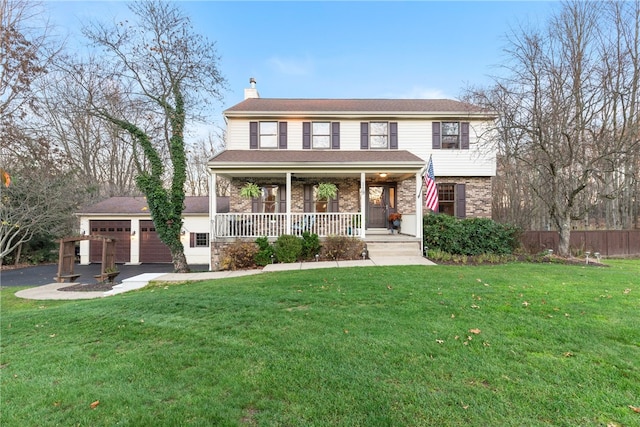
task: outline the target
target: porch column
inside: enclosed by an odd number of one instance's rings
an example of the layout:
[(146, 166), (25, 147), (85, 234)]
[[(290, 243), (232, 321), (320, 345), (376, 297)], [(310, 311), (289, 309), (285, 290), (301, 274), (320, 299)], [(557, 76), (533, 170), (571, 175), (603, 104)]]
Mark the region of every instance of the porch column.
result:
[(291, 201), (292, 199), (291, 194), (292, 176), (292, 172), (287, 172), (286, 175), (286, 229), (287, 234), (291, 234)]
[(365, 206), (366, 200), (366, 174), (363, 172), (361, 172), (360, 181), (360, 207), (361, 223), (360, 221), (361, 227), (361, 238), (365, 238), (366, 232), (366, 204)]
[(422, 255), (424, 255), (423, 226), (423, 211), (424, 201), (422, 188), (423, 182), (422, 171), (416, 173), (416, 188), (417, 192), (416, 205), (416, 232), (418, 238), (419, 236), (421, 243), (420, 242), (421, 251)]
[(212, 242), (216, 240), (216, 229), (217, 201), (217, 175), (214, 171), (209, 174), (209, 194), (210, 230), (210, 234), (209, 245), (210, 249), (209, 262), (209, 271), (213, 271), (213, 263), (212, 256), (211, 252), (213, 243)]

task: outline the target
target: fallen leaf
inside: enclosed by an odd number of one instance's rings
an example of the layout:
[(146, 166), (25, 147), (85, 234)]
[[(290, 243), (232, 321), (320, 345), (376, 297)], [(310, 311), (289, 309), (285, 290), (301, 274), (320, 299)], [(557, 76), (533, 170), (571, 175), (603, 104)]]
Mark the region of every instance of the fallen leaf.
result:
[(56, 335), (57, 334), (53, 334), (49, 335), (50, 338), (54, 338)]
[(480, 308), (478, 305), (474, 304), (473, 304), (469, 307), (476, 309)]
[(633, 411), (637, 413), (640, 413), (640, 407), (636, 407), (631, 405), (629, 405), (629, 408)]
[(562, 354), (564, 355), (562, 356), (567, 357), (572, 357), (575, 355), (571, 352), (566, 352)]
[(470, 329), (469, 332), (475, 334), (476, 334), (476, 335), (481, 333), (481, 330), (477, 328), (473, 328), (475, 329)]
[(444, 343), (444, 340), (438, 339), (436, 339), (436, 341), (439, 345), (440, 344)]
[(350, 331), (345, 329), (344, 332), (346, 334), (350, 333), (348, 332)]
[(455, 314), (452, 314), (451, 317), (452, 319), (455, 318)]
[(90, 404), (90, 408), (93, 409), (94, 409), (101, 403), (99, 402), (101, 401), (97, 400), (95, 401)]
[(523, 306), (528, 307), (530, 304), (526, 301), (525, 300), (522, 304)]
[(389, 285), (388, 284), (387, 289), (392, 290), (393, 289), (391, 285)]
[(623, 293), (624, 294), (628, 294), (632, 291), (630, 290), (632, 289), (628, 288), (624, 290)]

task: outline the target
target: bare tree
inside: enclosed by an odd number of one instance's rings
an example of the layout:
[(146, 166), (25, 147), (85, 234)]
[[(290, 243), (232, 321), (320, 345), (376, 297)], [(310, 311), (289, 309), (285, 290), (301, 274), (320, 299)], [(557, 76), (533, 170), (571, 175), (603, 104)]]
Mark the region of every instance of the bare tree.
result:
[[(187, 179), (186, 184), (188, 193), (193, 196), (201, 196), (209, 194), (209, 175), (207, 165), (208, 162), (213, 156), (222, 151), (224, 144), (224, 131), (220, 129), (220, 133), (216, 135), (209, 134), (207, 139), (200, 139), (194, 144), (189, 145), (187, 152)], [(217, 188), (219, 193), (225, 189), (224, 184), (222, 188)]]
[[(637, 102), (637, 92), (622, 90), (622, 86), (615, 82), (620, 70), (615, 68), (629, 62), (628, 56), (637, 58), (637, 44), (630, 50), (628, 42), (623, 49), (618, 37), (613, 49), (604, 36), (613, 31), (618, 34), (622, 25), (637, 39), (637, 14), (630, 25), (617, 13), (611, 13), (612, 3), (571, 1), (564, 4), (562, 9), (540, 30), (520, 30), (509, 36), (507, 76), (496, 79), (496, 86), (492, 90), (474, 91), (469, 96), (502, 113), (497, 131), (502, 149), (504, 173), (525, 175), (527, 189), (534, 193), (542, 204), (552, 227), (560, 233), (559, 252), (563, 255), (569, 254), (569, 239), (573, 221), (583, 220), (593, 212), (598, 200), (620, 198), (624, 180), (630, 176), (622, 165), (636, 152), (638, 144), (637, 112), (630, 115), (630, 106)], [(630, 75), (623, 85), (633, 87), (632, 79), (637, 79), (637, 68), (632, 73), (626, 68)], [(512, 205), (522, 208), (524, 198)], [(608, 60), (603, 59), (605, 54), (613, 56)], [(516, 191), (512, 198), (522, 197)], [(525, 207), (533, 212), (535, 205)], [(520, 181), (512, 180), (510, 186)]]
[[(146, 196), (150, 211), (160, 238), (170, 248), (175, 271), (189, 271), (180, 236), (184, 204), (186, 175), (186, 160), (184, 131), (187, 120), (195, 118), (201, 107), (213, 99), (219, 99), (224, 80), (219, 73), (215, 45), (193, 31), (190, 21), (175, 5), (161, 1), (131, 3), (130, 9), (136, 22), (124, 21), (112, 26), (97, 24), (85, 29), (85, 36), (102, 49), (106, 60), (114, 66), (99, 73), (102, 83), (99, 96), (92, 97), (92, 113), (128, 132), (133, 140), (134, 159), (137, 169), (136, 181), (139, 188)], [(147, 128), (149, 120), (140, 120), (138, 113), (142, 111), (163, 123), (163, 138), (157, 138), (155, 133)], [(166, 167), (161, 154), (165, 148), (169, 154), (170, 166)], [(119, 102), (104, 102), (115, 98)], [(84, 84), (85, 90), (91, 90)]]
[[(104, 66), (93, 59), (81, 67), (74, 67), (71, 73), (60, 70), (50, 72), (41, 82), (41, 100), (38, 112), (39, 122), (39, 131), (58, 147), (67, 160), (70, 171), (75, 174), (86, 190), (89, 202), (115, 196), (135, 195), (140, 193), (135, 183), (137, 172), (133, 158), (133, 142), (129, 133), (114, 124), (87, 113), (91, 109), (94, 102), (93, 96), (98, 93), (101, 82), (96, 72)], [(76, 84), (76, 79), (82, 79), (85, 89)], [(105, 100), (106, 104), (117, 102), (115, 97)], [(123, 106), (109, 105), (109, 109), (123, 109)], [(63, 64), (70, 61), (66, 58), (60, 58)], [(136, 121), (144, 120), (140, 113)], [(130, 111), (132, 116), (137, 111)]]
[[(31, 240), (33, 236), (42, 235), (51, 238), (59, 237), (72, 231), (73, 227), (73, 213), (76, 208), (74, 190), (75, 186), (72, 178), (64, 174), (58, 167), (60, 163), (53, 158), (39, 155), (31, 159), (37, 162), (35, 166), (33, 162), (24, 163), (20, 160), (10, 165), (13, 171), (11, 183), (8, 187), (0, 189), (0, 265), (4, 258), (25, 243)], [(37, 146), (33, 142), (30, 146)]]

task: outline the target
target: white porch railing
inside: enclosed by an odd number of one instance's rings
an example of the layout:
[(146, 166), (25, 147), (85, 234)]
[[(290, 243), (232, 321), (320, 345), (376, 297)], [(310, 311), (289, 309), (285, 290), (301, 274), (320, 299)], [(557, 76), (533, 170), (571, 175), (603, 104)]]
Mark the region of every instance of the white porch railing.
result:
[(236, 237), (255, 238), (264, 236), (271, 237), (277, 237), (283, 234), (291, 234), (301, 236), (303, 232), (307, 231), (320, 237), (324, 237), (332, 235), (343, 235), (360, 237), (362, 232), (361, 226), (362, 218), (362, 213), (235, 213), (222, 213), (213, 215), (212, 224), (212, 229), (215, 237)]

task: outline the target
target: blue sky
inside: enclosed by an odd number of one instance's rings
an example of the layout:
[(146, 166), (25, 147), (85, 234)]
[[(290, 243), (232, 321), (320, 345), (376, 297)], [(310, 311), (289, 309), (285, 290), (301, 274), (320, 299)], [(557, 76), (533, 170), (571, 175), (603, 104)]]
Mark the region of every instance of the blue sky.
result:
[[(465, 86), (489, 84), (489, 75), (498, 73), (506, 34), (514, 27), (542, 24), (560, 3), (551, 1), (353, 1), (322, 1), (318, 2), (296, 1), (178, 1), (192, 20), (196, 31), (216, 42), (221, 61), (220, 68), (228, 83), (223, 102), (215, 114), (241, 101), (250, 77), (255, 77), (261, 97), (294, 98), (458, 98)], [(126, 17), (128, 10), (124, 1), (49, 1), (44, 4), (61, 33), (67, 33), (71, 42), (77, 38), (83, 22), (96, 19), (109, 21)]]

